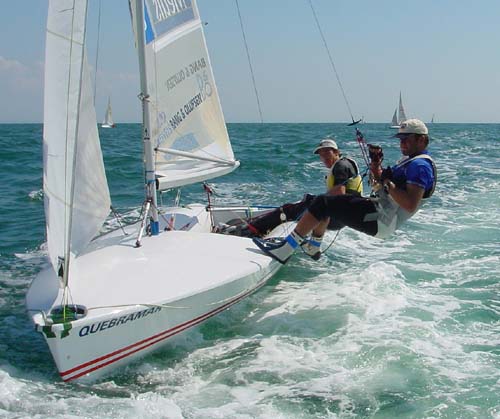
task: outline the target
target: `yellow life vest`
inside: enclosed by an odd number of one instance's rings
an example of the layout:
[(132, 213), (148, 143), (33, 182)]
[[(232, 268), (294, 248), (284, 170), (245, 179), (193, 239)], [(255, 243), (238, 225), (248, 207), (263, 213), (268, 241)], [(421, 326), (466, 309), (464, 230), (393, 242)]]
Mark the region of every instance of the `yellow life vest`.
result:
[(359, 173), (359, 169), (355, 161), (347, 157), (341, 157), (332, 167), (329, 171), (329, 174), (325, 177), (327, 190), (329, 190), (335, 186), (334, 168), (338, 161), (342, 160), (346, 160), (351, 163), (355, 170), (355, 175), (348, 179), (344, 185), (346, 189), (346, 193), (349, 194), (362, 195), (363, 191), (363, 183), (361, 175)]

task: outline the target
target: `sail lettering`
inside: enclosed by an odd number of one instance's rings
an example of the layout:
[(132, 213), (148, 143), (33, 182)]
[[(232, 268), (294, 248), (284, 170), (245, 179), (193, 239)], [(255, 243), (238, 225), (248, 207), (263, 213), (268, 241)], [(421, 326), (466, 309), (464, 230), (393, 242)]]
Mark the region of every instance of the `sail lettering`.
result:
[[(183, 106), (170, 118), (169, 123), (172, 130), (175, 130), (193, 110), (197, 108), (202, 103), (204, 99), (201, 93), (198, 93), (192, 98)], [(170, 131), (168, 135), (170, 135)]]
[(190, 75), (194, 74), (200, 70), (206, 67), (206, 62), (204, 58), (202, 57), (189, 65), (189, 70), (188, 74)]
[(176, 87), (176, 86), (186, 79), (186, 74), (184, 70), (181, 70), (169, 78), (167, 80), (166, 84), (169, 91)]
[(195, 74), (201, 70), (207, 67), (207, 62), (204, 57), (202, 57), (183, 67), (184, 68), (167, 78), (166, 83), (165, 83), (167, 87), (168, 91), (173, 90), (176, 86), (180, 84), (191, 76)]
[(179, 13), (189, 7), (185, 0), (152, 0), (155, 7), (156, 19), (157, 21), (161, 21), (166, 19)]
[(175, 130), (180, 123), (182, 122), (185, 116), (184, 112), (178, 111), (169, 121), (172, 130)]
[(184, 105), (184, 112), (187, 116), (190, 113), (197, 107), (202, 103), (202, 97), (200, 93), (199, 92), (196, 96), (191, 99), (188, 103)]

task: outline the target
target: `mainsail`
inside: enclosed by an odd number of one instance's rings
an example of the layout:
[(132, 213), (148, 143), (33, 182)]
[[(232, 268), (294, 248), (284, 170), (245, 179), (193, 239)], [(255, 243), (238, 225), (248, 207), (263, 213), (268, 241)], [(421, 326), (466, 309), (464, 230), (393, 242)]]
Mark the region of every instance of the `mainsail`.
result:
[(397, 109), (395, 109), (391, 122), (391, 126), (393, 127), (397, 127), (399, 126), (398, 122), (397, 113)]
[(401, 91), (399, 97), (399, 102), (398, 107), (395, 111), (392, 118), (391, 123), (391, 128), (399, 128), (400, 124), (407, 119), (403, 105)]
[(89, 67), (84, 46), (87, 4), (70, 0), (51, 0), (49, 4), (46, 43), (43, 147), (44, 167), (44, 198), (49, 256), (56, 272), (63, 273), (66, 280), (68, 274), (69, 258), (81, 252), (98, 232), (109, 212), (110, 200), (98, 134)]
[(399, 112), (399, 116), (398, 123), (400, 124), (407, 119), (403, 105), (401, 93), (400, 91), (399, 103), (398, 112)]
[[(159, 189), (167, 189), (210, 179), (230, 172), (239, 166), (239, 162), (235, 161), (228, 135), (209, 59), (201, 22), (195, 0), (162, 1), (158, 0), (144, 0), (145, 40), (145, 61), (147, 85), (148, 89), (150, 135), (155, 149), (155, 170), (158, 181)], [(133, 21), (135, 21), (135, 2), (141, 0), (130, 0), (130, 7)]]

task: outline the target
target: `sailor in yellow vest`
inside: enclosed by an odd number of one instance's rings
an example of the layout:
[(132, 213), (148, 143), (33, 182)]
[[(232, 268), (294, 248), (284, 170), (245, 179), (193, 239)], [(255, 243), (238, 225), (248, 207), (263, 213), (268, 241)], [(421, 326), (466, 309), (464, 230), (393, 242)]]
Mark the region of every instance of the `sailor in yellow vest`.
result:
[[(324, 138), (314, 150), (314, 154), (317, 154), (326, 168), (328, 168), (328, 173), (325, 177), (326, 189), (326, 195), (339, 195), (348, 194), (357, 196), (361, 196), (363, 190), (362, 179), (356, 162), (352, 159), (342, 155), (334, 139), (330, 138)], [(248, 221), (247, 227), (252, 231), (253, 235), (262, 236), (285, 220), (299, 220), (302, 215), (309, 206), (315, 197), (307, 194), (301, 202), (284, 204), (279, 208), (272, 212)], [(314, 230), (310, 239), (302, 245), (304, 251), (315, 260), (319, 259), (320, 254), (319, 250), (323, 236), (326, 230), (338, 230), (345, 225), (335, 220), (331, 220), (327, 217)]]
[(386, 238), (417, 212), (424, 200), (432, 195), (436, 186), (437, 172), (435, 165), (427, 150), (429, 142), (428, 130), (424, 123), (417, 119), (410, 119), (402, 122), (395, 137), (399, 139), (401, 152), (404, 157), (397, 164), (382, 171), (379, 166), (371, 168), (373, 175), (379, 182), (380, 187), (374, 196), (366, 197), (349, 196), (349, 195), (334, 196), (330, 194), (320, 195), (314, 199), (292, 233), (279, 243), (254, 238), (253, 240), (262, 251), (282, 263), (286, 262), (298, 247), (305, 242), (305, 238), (312, 230), (315, 234), (327, 219), (331, 218), (361, 232), (380, 238)]
[[(336, 143), (332, 138), (328, 138), (321, 141), (314, 151), (314, 154), (318, 154), (322, 162), (329, 170), (325, 178), (327, 191), (326, 195), (332, 196), (347, 194), (357, 196), (361, 196), (363, 191), (363, 184), (359, 169), (356, 163), (353, 159), (342, 156)], [(311, 238), (302, 245), (305, 252), (315, 260), (319, 259), (321, 243), (326, 229), (338, 229), (344, 226), (343, 224), (326, 217), (315, 227), (311, 234)]]

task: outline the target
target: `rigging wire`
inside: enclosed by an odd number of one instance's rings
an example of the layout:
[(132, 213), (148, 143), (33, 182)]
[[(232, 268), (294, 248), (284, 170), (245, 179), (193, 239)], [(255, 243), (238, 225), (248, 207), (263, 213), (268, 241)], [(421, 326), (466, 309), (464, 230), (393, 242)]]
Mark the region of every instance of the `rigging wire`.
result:
[(310, 6), (316, 23), (318, 29), (328, 56), (329, 60), (335, 75), (343, 96), (345, 102), (349, 112), (352, 122), (353, 123), (349, 125), (353, 125), (361, 121), (355, 121), (351, 108), (344, 89), (338, 73), (325, 37), (317, 16), (316, 12), (312, 3), (312, 0), (308, 0)]
[(98, 58), (99, 54), (100, 36), (101, 13), (101, 0), (99, 0), (98, 17), (97, 39), (96, 51), (95, 68), (94, 91), (94, 93), (93, 102), (95, 108), (96, 95), (97, 83)]
[(243, 39), (245, 47), (251, 75), (255, 94), (259, 113), (260, 117), (260, 122), (263, 123), (263, 117), (258, 92), (255, 79), (252, 65), (248, 47), (247, 41), (245, 33), (241, 14), (238, 0), (235, 0), (236, 5)]

